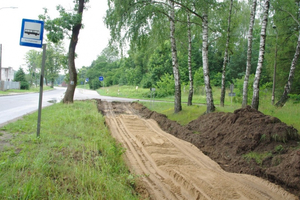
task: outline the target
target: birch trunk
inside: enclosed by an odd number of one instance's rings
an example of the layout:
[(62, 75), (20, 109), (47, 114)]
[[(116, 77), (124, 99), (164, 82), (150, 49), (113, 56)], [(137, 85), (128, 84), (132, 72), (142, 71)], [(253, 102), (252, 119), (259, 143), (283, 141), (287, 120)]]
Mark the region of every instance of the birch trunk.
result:
[(222, 76), (221, 93), (220, 102), (220, 106), (223, 107), (224, 107), (225, 92), (226, 92), (225, 87), (225, 81), (226, 69), (226, 65), (228, 61), (228, 52), (230, 36), (230, 30), (231, 16), (232, 10), (233, 0), (231, 0), (230, 4), (229, 13), (228, 22), (227, 37), (225, 49), (223, 65)]
[(188, 33), (188, 61), (189, 77), (189, 84), (190, 82), (189, 89), (188, 101), (187, 105), (190, 106), (192, 105), (193, 91), (193, 83), (192, 70), (191, 61), (192, 49), (191, 32), (190, 15), (190, 13), (187, 13), (187, 17)]
[(280, 107), (284, 106), (288, 99), (289, 98), (288, 95), (290, 93), (292, 85), (294, 75), (295, 71), (295, 70), (299, 56), (300, 52), (300, 33), (299, 33), (297, 45), (294, 57), (292, 61), (290, 70), (288, 80), (284, 88), (284, 90), (283, 94), (280, 99), (275, 105), (275, 106)]
[(80, 22), (73, 27), (69, 46), (68, 59), (68, 63), (69, 75), (70, 81), (67, 87), (63, 101), (63, 103), (73, 103), (74, 95), (77, 82), (77, 73), (75, 65), (75, 51), (78, 40), (78, 38), (79, 32), (82, 26), (81, 20), (82, 20), (82, 16), (83, 11), (84, 7), (84, 0), (79, 0), (78, 10), (77, 12), (80, 16), (81, 14), (81, 18)]
[(177, 113), (181, 111), (182, 110), (181, 101), (181, 89), (180, 78), (178, 61), (177, 56), (177, 52), (175, 36), (175, 12), (174, 3), (173, 1), (169, 1), (171, 9), (170, 12), (170, 38), (171, 42), (172, 60), (173, 72), (175, 85), (174, 112), (175, 113)]
[(246, 70), (243, 87), (243, 95), (242, 106), (243, 108), (247, 106), (248, 102), (248, 89), (249, 79), (251, 68), (252, 47), (253, 33), (253, 28), (255, 19), (256, 11), (257, 0), (253, 0), (252, 8), (251, 12), (249, 29), (248, 38), (248, 42), (247, 59)]
[(253, 95), (251, 107), (257, 110), (258, 110), (259, 104), (259, 85), (262, 67), (263, 65), (265, 49), (266, 35), (266, 31), (268, 20), (268, 15), (270, 3), (270, 0), (265, 0), (264, 10), (263, 17), (261, 32), (260, 41), (260, 47), (259, 54), (258, 63), (257, 67), (254, 81), (253, 86)]
[(215, 108), (213, 100), (212, 90), (210, 84), (209, 70), (208, 63), (208, 17), (206, 13), (204, 11), (203, 15), (202, 26), (202, 39), (203, 37), (202, 50), (203, 68), (204, 77), (204, 81), (206, 93), (207, 110), (206, 113), (210, 113), (215, 111)]

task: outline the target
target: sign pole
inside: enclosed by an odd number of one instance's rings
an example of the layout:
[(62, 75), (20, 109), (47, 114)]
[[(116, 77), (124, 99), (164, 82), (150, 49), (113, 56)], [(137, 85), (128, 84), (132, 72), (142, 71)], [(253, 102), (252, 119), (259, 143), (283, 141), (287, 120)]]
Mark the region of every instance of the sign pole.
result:
[(43, 49), (42, 64), (40, 79), (40, 89), (39, 98), (38, 113), (37, 130), (37, 137), (41, 136), (40, 135), (40, 130), (41, 116), (42, 104), (43, 90), (44, 74), (45, 63), (46, 57), (46, 44), (44, 44), (42, 45)]

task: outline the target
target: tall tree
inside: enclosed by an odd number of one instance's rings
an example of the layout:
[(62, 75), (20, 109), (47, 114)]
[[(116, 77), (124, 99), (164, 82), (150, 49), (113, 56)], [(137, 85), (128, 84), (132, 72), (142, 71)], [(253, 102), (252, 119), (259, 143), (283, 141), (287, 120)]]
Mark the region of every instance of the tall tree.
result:
[(268, 15), (270, 4), (270, 0), (265, 0), (264, 5), (264, 9), (262, 23), (260, 41), (260, 46), (258, 63), (255, 75), (255, 77), (253, 85), (253, 95), (251, 107), (257, 110), (258, 110), (259, 104), (259, 85), (262, 67), (263, 65), (265, 50), (266, 36), (266, 32), (268, 21)]
[(64, 39), (64, 34), (71, 32), (69, 45), (68, 52), (68, 61), (69, 79), (69, 83), (63, 99), (63, 103), (73, 103), (74, 95), (77, 82), (77, 73), (75, 65), (75, 56), (76, 56), (75, 52), (78, 40), (79, 33), (82, 26), (82, 16), (85, 5), (89, 0), (74, 0), (75, 5), (74, 9), (75, 13), (67, 13), (63, 7), (59, 6), (57, 8), (60, 14), (60, 17), (55, 19), (51, 20), (49, 16), (47, 16), (47, 11), (45, 8), (45, 14), (38, 17), (45, 21), (45, 28), (48, 32), (47, 36), (49, 41), (56, 43)]
[(192, 64), (192, 57), (191, 59), (192, 53), (192, 47), (191, 30), (190, 13), (187, 13), (187, 17), (188, 33), (188, 60), (189, 78), (189, 88), (188, 101), (187, 105), (190, 106), (192, 105), (193, 93), (194, 88), (193, 87), (193, 81)]
[(229, 15), (228, 19), (227, 36), (225, 48), (224, 58), (222, 72), (222, 78), (221, 89), (220, 106), (223, 107), (224, 107), (225, 91), (225, 81), (226, 69), (226, 65), (228, 61), (228, 52), (230, 36), (230, 31), (231, 17), (233, 2), (233, 0), (230, 0)]
[(208, 59), (208, 16), (206, 12), (203, 12), (202, 21), (202, 40), (203, 38), (202, 45), (202, 51), (203, 67), (204, 81), (206, 93), (207, 110), (206, 113), (210, 113), (215, 111), (215, 108), (213, 100), (212, 90), (210, 82), (209, 70)]
[(254, 26), (256, 10), (257, 0), (253, 0), (253, 2), (250, 17), (250, 22), (248, 36), (248, 41), (247, 58), (246, 71), (244, 80), (243, 89), (243, 95), (242, 106), (243, 108), (247, 106), (248, 102), (248, 87), (249, 79), (251, 68), (252, 47), (253, 33), (253, 26)]
[[(297, 63), (299, 57), (300, 51), (300, 33), (299, 31), (298, 42), (297, 40), (297, 45), (294, 57), (292, 61), (288, 78), (287, 82), (284, 87), (284, 91), (280, 99), (275, 105), (275, 106), (280, 107), (284, 106), (287, 101), (289, 97), (288, 95), (291, 91), (293, 80)], [(293, 16), (290, 12), (286, 11), (287, 12), (291, 15), (293, 19), (297, 22), (298, 26), (299, 27), (300, 27), (300, 23), (295, 16)]]
[(170, 0), (169, 0), (170, 10), (170, 39), (171, 43), (172, 61), (173, 71), (175, 86), (175, 94), (174, 109), (174, 113), (177, 113), (181, 111), (182, 110), (181, 99), (181, 89), (180, 78), (178, 60), (177, 55), (177, 51), (175, 35), (175, 13), (174, 2)]
[(39, 51), (33, 50), (28, 50), (30, 51), (26, 52), (25, 59), (27, 65), (27, 69), (29, 73), (30, 81), (30, 86), (34, 85), (33, 84), (37, 85), (39, 77), (38, 75), (41, 64), (41, 55)]

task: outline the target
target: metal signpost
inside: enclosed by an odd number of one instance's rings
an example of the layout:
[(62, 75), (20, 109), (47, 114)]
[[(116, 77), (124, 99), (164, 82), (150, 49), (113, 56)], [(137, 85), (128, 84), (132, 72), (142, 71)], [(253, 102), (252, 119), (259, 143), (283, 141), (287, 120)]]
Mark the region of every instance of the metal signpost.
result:
[(234, 86), (232, 83), (230, 86), (230, 91), (229, 95), (231, 100), (231, 105), (232, 103), (232, 97), (235, 96), (235, 93), (233, 93)]
[(105, 87), (104, 78), (105, 77), (101, 76), (99, 77), (99, 81), (103, 81), (103, 87)]
[(44, 73), (46, 54), (46, 44), (43, 44), (43, 42), (44, 22), (43, 21), (27, 19), (23, 19), (22, 22), (20, 38), (20, 45), (22, 46), (26, 46), (38, 48), (43, 48), (42, 66), (41, 70), (40, 81), (40, 87), (39, 100), (38, 111), (37, 132), (37, 137), (41, 136), (40, 135), (41, 112), (42, 108), (43, 87)]

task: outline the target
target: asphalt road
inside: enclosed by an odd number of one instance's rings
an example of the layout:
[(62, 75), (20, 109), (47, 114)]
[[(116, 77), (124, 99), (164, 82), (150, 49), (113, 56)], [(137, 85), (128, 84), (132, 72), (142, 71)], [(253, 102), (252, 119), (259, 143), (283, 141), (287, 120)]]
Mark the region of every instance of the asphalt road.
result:
[[(38, 110), (39, 93), (29, 93), (27, 94), (19, 94), (3, 96), (0, 96), (0, 127), (6, 124), (16, 120), (25, 115), (34, 112)], [(81, 89), (75, 89), (74, 100), (82, 100), (89, 99), (100, 98), (107, 101), (134, 101), (134, 99), (119, 98), (111, 97), (100, 96), (96, 91)], [(49, 91), (43, 91), (43, 101), (42, 106), (44, 107), (48, 106), (53, 105), (54, 102), (60, 102), (63, 98), (66, 88), (57, 87), (53, 90)]]

